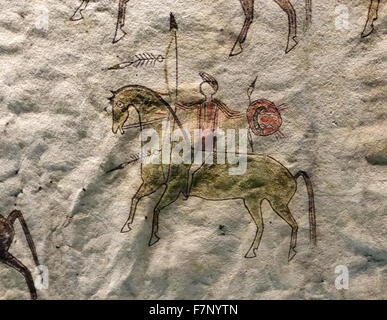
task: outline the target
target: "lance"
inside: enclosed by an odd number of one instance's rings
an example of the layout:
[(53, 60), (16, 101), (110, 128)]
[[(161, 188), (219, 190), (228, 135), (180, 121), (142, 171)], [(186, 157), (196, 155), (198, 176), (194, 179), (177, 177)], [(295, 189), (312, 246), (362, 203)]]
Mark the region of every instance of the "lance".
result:
[[(178, 80), (178, 68), (179, 64), (178, 57), (178, 40), (177, 36), (178, 26), (175, 18), (173, 14), (174, 13), (170, 13), (170, 40), (167, 47), (165, 57), (164, 71), (165, 81), (168, 93), (171, 101), (175, 100), (175, 102), (177, 102), (178, 94), (179, 78)], [(168, 64), (171, 48), (174, 43), (175, 49), (175, 96), (173, 100), (172, 95), (170, 88), (169, 79)], [(176, 107), (175, 105), (175, 109), (176, 111)]]
[[(177, 101), (178, 97), (179, 77), (178, 79), (179, 73), (178, 75), (179, 69), (178, 71), (179, 65), (178, 46), (178, 39), (177, 35), (178, 27), (176, 20), (173, 14), (174, 13), (170, 13), (170, 32), (172, 33), (175, 43), (175, 104)], [(176, 110), (176, 105), (175, 107), (175, 112)]]

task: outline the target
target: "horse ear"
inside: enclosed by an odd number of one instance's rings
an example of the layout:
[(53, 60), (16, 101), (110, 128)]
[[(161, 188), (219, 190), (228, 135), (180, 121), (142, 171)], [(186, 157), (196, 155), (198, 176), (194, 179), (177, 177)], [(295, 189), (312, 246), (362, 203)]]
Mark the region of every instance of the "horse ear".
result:
[(109, 90), (112, 94), (112, 96), (107, 98), (108, 100), (112, 102), (115, 97), (116, 92), (111, 90)]
[(106, 112), (108, 115), (111, 114), (113, 111), (113, 109), (111, 105), (107, 106), (103, 109), (105, 113)]

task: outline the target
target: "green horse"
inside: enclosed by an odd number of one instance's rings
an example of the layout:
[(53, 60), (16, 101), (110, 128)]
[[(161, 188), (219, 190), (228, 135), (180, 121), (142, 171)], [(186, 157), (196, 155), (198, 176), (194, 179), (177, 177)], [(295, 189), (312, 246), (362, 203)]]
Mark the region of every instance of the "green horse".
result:
[[(310, 238), (311, 244), (316, 244), (316, 223), (313, 191), (311, 181), (307, 173), (300, 171), (293, 175), (279, 162), (268, 156), (251, 154), (247, 154), (247, 169), (243, 175), (228, 175), (229, 169), (234, 166), (228, 163), (224, 164), (204, 164), (198, 169), (191, 173), (190, 169), (191, 165), (185, 164), (151, 164), (141, 163), (141, 173), (142, 183), (132, 199), (129, 217), (121, 231), (126, 232), (130, 231), (139, 201), (161, 189), (162, 193), (154, 207), (153, 214), (152, 231), (149, 246), (153, 245), (161, 239), (158, 234), (159, 218), (160, 211), (176, 201), (181, 194), (187, 197), (198, 197), (210, 201), (241, 200), (256, 225), (256, 232), (252, 245), (244, 257), (249, 258), (256, 257), (256, 252), (259, 246), (264, 228), (261, 209), (262, 201), (267, 200), (273, 209), (291, 228), (291, 238), (288, 258), (289, 262), (295, 255), (298, 225), (289, 209), (289, 204), (297, 190), (297, 178), (302, 176), (306, 184), (309, 198), (309, 210)], [(114, 92), (111, 98), (113, 123), (112, 130), (115, 135), (119, 131), (123, 134), (125, 129), (132, 127), (137, 127), (141, 130), (150, 125), (162, 137), (162, 125), (159, 120), (169, 121), (172, 127), (183, 129), (182, 125), (173, 109), (158, 93), (146, 87), (135, 85), (128, 85)], [(129, 108), (135, 108), (138, 119), (129, 119)], [(129, 120), (132, 124), (130, 126), (126, 125)], [(165, 115), (162, 119), (160, 115)], [(142, 146), (146, 143), (142, 141)], [(191, 181), (190, 186), (187, 181)]]

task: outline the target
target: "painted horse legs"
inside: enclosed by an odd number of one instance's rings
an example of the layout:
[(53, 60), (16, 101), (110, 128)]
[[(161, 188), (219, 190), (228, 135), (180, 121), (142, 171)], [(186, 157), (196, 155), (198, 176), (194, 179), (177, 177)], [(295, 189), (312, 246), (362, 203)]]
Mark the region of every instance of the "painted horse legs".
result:
[(297, 30), (296, 13), (294, 8), (290, 2), (289, 0), (274, 0), (285, 12), (288, 16), (289, 29), (287, 46), (285, 52), (286, 53), (290, 52), (298, 43), (297, 38)]
[(36, 300), (37, 298), (37, 294), (33, 279), (31, 273), (26, 266), (13, 256), (9, 253), (7, 252), (4, 256), (0, 255), (0, 262), (2, 262), (8, 266), (16, 270), (23, 275), (28, 286), (30, 293), (31, 298), (32, 300)]
[[(245, 21), (241, 31), (231, 51), (230, 56), (234, 56), (240, 54), (243, 50), (242, 44), (244, 43), (250, 27), (253, 21), (254, 17), (254, 0), (240, 0), (245, 16)], [(291, 51), (298, 43), (297, 38), (297, 28), (296, 13), (294, 8), (289, 0), (274, 0), (282, 9), (288, 16), (289, 29), (287, 46), (285, 52), (287, 53)], [(312, 9), (311, 5), (312, 0), (306, 0), (306, 18), (305, 29), (308, 29), (311, 23), (311, 16)]]
[(82, 0), (82, 2), (79, 7), (75, 10), (74, 14), (70, 18), (71, 21), (78, 21), (83, 19), (82, 11), (85, 10), (88, 5), (89, 1), (90, 0)]
[(312, 0), (305, 0), (306, 18), (304, 26), (304, 31), (307, 31), (310, 27), (312, 23)]
[[(115, 33), (113, 41), (113, 43), (116, 43), (122, 39), (126, 34), (126, 32), (122, 29), (125, 25), (126, 9), (127, 3), (131, 0), (119, 0), (118, 16), (117, 21)], [(83, 19), (82, 11), (86, 9), (88, 5), (90, 0), (82, 0), (80, 6), (76, 9), (74, 13), (70, 18), (71, 21), (78, 21)]]
[(254, 0), (240, 0), (241, 5), (243, 9), (245, 15), (245, 19), (244, 24), (240, 33), (231, 51), (230, 56), (234, 56), (240, 54), (243, 50), (242, 45), (245, 41), (251, 24), (252, 24), (254, 16)]
[[(230, 56), (234, 56), (242, 53), (243, 49), (242, 45), (245, 41), (249, 30), (254, 18), (254, 0), (239, 0), (243, 9), (245, 17), (244, 24), (238, 37), (230, 53)], [(289, 0), (273, 0), (288, 14), (289, 28), (288, 43), (285, 52), (288, 53), (296, 46), (298, 42), (296, 36), (297, 36), (296, 13), (292, 5)], [(118, 43), (128, 33), (123, 29), (125, 25), (127, 3), (131, 0), (119, 0), (118, 14), (115, 33), (112, 43)], [(367, 23), (363, 33), (365, 37), (372, 32), (373, 28), (372, 22), (377, 19), (377, 12), (380, 0), (371, 0), (371, 3), (369, 15)], [(81, 4), (76, 10), (70, 20), (75, 21), (82, 20), (83, 18), (82, 11), (85, 10), (88, 5), (90, 0), (82, 0)], [(312, 0), (305, 0), (306, 8), (306, 18), (305, 29), (308, 29), (311, 23), (312, 15)]]
[(30, 291), (31, 299), (37, 299), (37, 295), (36, 290), (33, 279), (31, 273), (25, 265), (8, 252), (10, 246), (13, 240), (15, 232), (14, 231), (14, 223), (17, 218), (21, 225), (34, 260), (35, 265), (38, 266), (40, 265), (37, 255), (35, 246), (32, 238), (26, 223), (21, 212), (17, 210), (13, 210), (6, 219), (0, 215), (0, 261), (10, 267), (13, 268), (23, 275)]
[(143, 183), (139, 188), (136, 193), (133, 197), (131, 201), (131, 206), (129, 216), (127, 220), (121, 230), (121, 233), (125, 233), (131, 231), (131, 226), (133, 223), (138, 204), (142, 198), (148, 196), (157, 191), (160, 187), (164, 185), (164, 184), (158, 185), (160, 186), (155, 187), (151, 185)]
[(115, 33), (112, 43), (116, 43), (122, 39), (127, 33), (122, 29), (125, 25), (126, 14), (126, 10), (127, 4), (130, 0), (119, 0), (119, 4), (118, 15)]
[(362, 38), (364, 38), (370, 35), (374, 30), (374, 21), (376, 21), (378, 17), (378, 12), (380, 1), (381, 0), (371, 0), (370, 6), (369, 8), (367, 21), (363, 31), (361, 35)]
[(252, 258), (256, 257), (256, 252), (258, 249), (260, 244), (264, 229), (264, 225), (263, 221), (261, 208), (263, 199), (262, 200), (256, 199), (254, 197), (250, 198), (244, 199), (244, 204), (249, 213), (257, 227), (256, 234), (254, 238), (253, 242), (248, 252), (246, 253), (245, 258)]
[(291, 227), (291, 238), (289, 251), (288, 256), (288, 260), (289, 262), (293, 259), (297, 252), (296, 253), (295, 247), (296, 249), (297, 239), (298, 225), (296, 221), (292, 215), (289, 209), (287, 204), (284, 204), (280, 202), (276, 203), (275, 202), (271, 202), (270, 204), (273, 210)]

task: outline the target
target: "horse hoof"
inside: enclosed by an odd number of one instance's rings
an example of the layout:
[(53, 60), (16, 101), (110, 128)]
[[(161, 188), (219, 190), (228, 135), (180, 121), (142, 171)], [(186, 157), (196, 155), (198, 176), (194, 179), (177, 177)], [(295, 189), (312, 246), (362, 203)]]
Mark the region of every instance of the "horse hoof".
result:
[(297, 37), (293, 37), (292, 39), (291, 37), (291, 41), (290, 39), (287, 45), (287, 47), (285, 51), (286, 54), (293, 50), (298, 44), (298, 42)]
[(373, 25), (367, 25), (363, 31), (361, 35), (362, 38), (364, 38), (370, 35), (374, 30), (374, 29)]
[(229, 55), (230, 57), (238, 55), (242, 53), (243, 51), (242, 45), (238, 42), (237, 42), (232, 49)]
[(288, 262), (289, 262), (294, 258), (297, 253), (295, 249), (290, 249), (288, 257)]
[(76, 12), (70, 19), (70, 21), (79, 21), (83, 19), (83, 17), (81, 13), (80, 12)]
[(160, 239), (156, 234), (153, 234), (149, 242), (149, 246), (152, 246), (157, 243)]
[(126, 233), (132, 230), (129, 225), (130, 224), (126, 224), (122, 227), (121, 232), (122, 233)]
[(250, 250), (246, 253), (245, 258), (255, 258), (256, 256), (255, 250), (253, 249)]
[(123, 38), (125, 37), (127, 33), (126, 32), (119, 28), (116, 32), (113, 40), (113, 43), (117, 43), (118, 42)]

